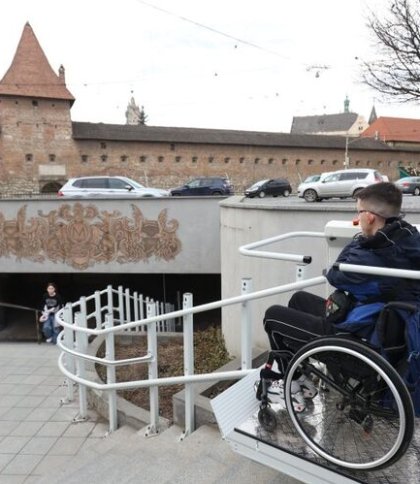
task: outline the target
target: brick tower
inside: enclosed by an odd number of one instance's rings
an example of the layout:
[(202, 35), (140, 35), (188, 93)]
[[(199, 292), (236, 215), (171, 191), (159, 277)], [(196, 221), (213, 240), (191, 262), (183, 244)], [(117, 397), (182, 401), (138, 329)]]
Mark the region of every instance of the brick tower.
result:
[(26, 23), (11, 65), (0, 82), (0, 188), (1, 192), (21, 193), (43, 191), (53, 191), (56, 184), (67, 179), (66, 169), (67, 161), (75, 157), (70, 109), (75, 99), (66, 87), (64, 67), (60, 66), (58, 76), (52, 69), (29, 23)]

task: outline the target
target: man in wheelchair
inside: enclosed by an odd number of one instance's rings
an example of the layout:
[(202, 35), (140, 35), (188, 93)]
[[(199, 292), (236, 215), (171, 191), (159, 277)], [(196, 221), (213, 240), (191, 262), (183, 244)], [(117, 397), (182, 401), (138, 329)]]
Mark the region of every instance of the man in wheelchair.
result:
[[(285, 398), (283, 378), (288, 364), (294, 353), (311, 340), (323, 336), (349, 333), (362, 340), (369, 339), (379, 315), (387, 303), (394, 301), (418, 304), (420, 300), (420, 280), (339, 271), (334, 264), (326, 274), (328, 282), (337, 289), (327, 300), (304, 291), (297, 292), (291, 297), (288, 306), (274, 305), (267, 309), (263, 322), (272, 351), (266, 366), (261, 373), (261, 378), (270, 383), (267, 390), (268, 402), (275, 403)], [(342, 263), (400, 269), (420, 270), (420, 235), (415, 227), (404, 221), (401, 216), (402, 192), (392, 183), (385, 182), (371, 185), (357, 193), (357, 218), (361, 231), (341, 252), (335, 263)], [(312, 379), (296, 371), (290, 389), (294, 412), (304, 412), (308, 400), (316, 396), (317, 390)], [(382, 331), (389, 347), (395, 349), (394, 358), (398, 360), (398, 348), (403, 347), (401, 326), (398, 320), (404, 313), (390, 310), (382, 323)], [(261, 399), (262, 385), (261, 380), (257, 389), (257, 398)]]

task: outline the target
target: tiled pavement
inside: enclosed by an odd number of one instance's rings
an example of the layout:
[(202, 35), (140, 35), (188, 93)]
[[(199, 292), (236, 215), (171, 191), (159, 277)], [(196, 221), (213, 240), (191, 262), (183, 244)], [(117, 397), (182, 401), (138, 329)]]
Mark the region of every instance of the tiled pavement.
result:
[(0, 343), (0, 484), (35, 483), (42, 477), (48, 475), (49, 470), (59, 465), (63, 465), (75, 455), (105, 436), (108, 428), (106, 423), (98, 418), (93, 412), (86, 421), (78, 421), (78, 400), (64, 405), (62, 401), (66, 394), (66, 382), (57, 365), (59, 352), (56, 345), (31, 343)]

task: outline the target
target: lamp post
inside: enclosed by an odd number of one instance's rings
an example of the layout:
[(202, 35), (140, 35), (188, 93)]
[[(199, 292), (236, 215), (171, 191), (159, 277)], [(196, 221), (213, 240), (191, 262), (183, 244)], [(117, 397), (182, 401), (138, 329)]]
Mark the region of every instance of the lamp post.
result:
[(349, 165), (349, 158), (348, 151), (349, 139), (348, 135), (346, 135), (345, 142), (345, 147), (344, 164), (344, 169), (348, 169)]

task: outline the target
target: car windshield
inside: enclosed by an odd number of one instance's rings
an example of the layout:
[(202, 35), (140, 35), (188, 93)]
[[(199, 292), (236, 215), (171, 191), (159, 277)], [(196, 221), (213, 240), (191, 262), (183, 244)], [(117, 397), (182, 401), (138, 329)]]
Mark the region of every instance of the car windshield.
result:
[(250, 189), (254, 189), (258, 188), (262, 185), (269, 181), (268, 179), (264, 179), (266, 180), (261, 180), (253, 184), (250, 188)]
[(141, 188), (141, 189), (145, 188), (144, 186), (139, 183), (135, 181), (130, 179), (130, 180), (123, 179), (123, 181), (127, 183), (128, 184), (130, 184), (136, 188)]
[(303, 181), (303, 183), (307, 183), (319, 181), (321, 176), (322, 175), (312, 175), (308, 177)]

